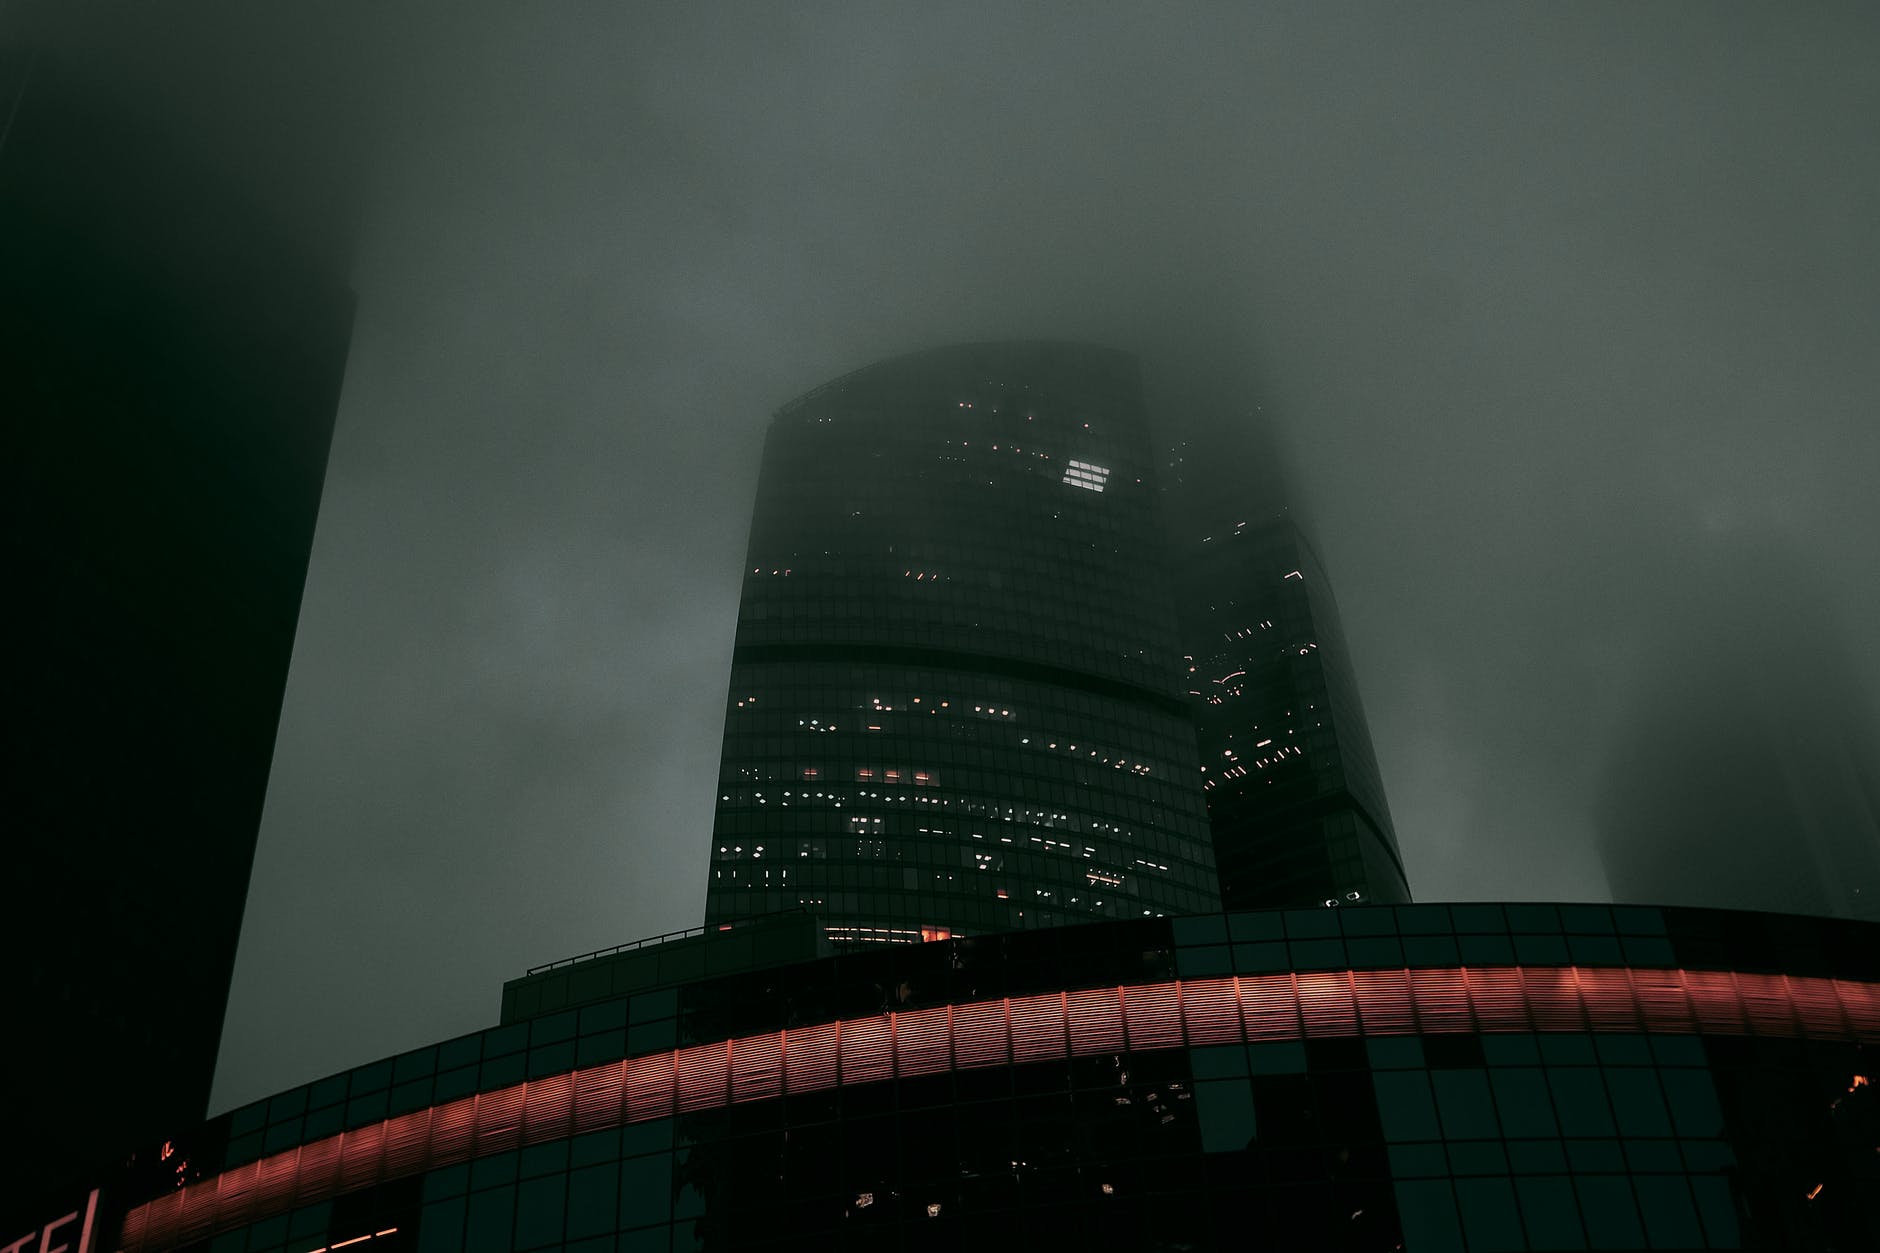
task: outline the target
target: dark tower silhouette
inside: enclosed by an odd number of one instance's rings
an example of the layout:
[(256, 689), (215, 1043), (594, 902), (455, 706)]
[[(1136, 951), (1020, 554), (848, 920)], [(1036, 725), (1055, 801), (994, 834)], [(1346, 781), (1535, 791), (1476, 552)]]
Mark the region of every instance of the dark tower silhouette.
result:
[(1689, 586), (1676, 619), (1642, 626), (1639, 675), (1626, 689), (1634, 696), (1608, 758), (1599, 816), (1600, 851), (1615, 900), (1809, 913), (1880, 922), (1880, 743), (1858, 669), (1834, 629), (1824, 590), (1809, 579), (1805, 555), (1770, 536), (1730, 533), (1712, 538), (1683, 572)]
[(1284, 515), (1258, 523), (1243, 522), (1190, 546), (1185, 554), (1182, 605), (1201, 762), (1224, 904), (1236, 909), (1408, 901), (1408, 889), (1335, 600), (1322, 564), (1298, 526)]
[(7, 1205), (57, 1189), (60, 1177), (205, 1114), (350, 333), (353, 298), (326, 268), (305, 260), (234, 190), (194, 163), (102, 78), (82, 76), (51, 53), (9, 60), (5, 103), (12, 110), (0, 157), (0, 407), (7, 415), (6, 554), (11, 573), (7, 678), (9, 838), (7, 1050), (11, 1075), (0, 1169)]
[(1163, 535), (1134, 359), (1082, 344), (980, 344), (918, 354), (871, 366), (809, 393), (777, 413), (767, 440), (739, 616), (707, 901), (708, 921), (802, 906), (822, 914), (835, 942), (906, 941), (1091, 919), (1184, 913), (1213, 907), (1217, 898), (1189, 717), (1179, 687), (1177, 638), (1165, 584)]

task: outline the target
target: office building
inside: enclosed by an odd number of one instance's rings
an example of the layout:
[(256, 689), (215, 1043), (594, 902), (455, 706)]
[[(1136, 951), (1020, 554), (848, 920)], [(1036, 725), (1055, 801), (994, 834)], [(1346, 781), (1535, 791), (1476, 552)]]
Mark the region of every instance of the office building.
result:
[(1180, 682), (1157, 495), (1134, 360), (1119, 352), (1077, 344), (1001, 343), (950, 348), (881, 362), (812, 391), (776, 413), (765, 446), (733, 659), (706, 911), (709, 922), (804, 907), (818, 913), (836, 943), (889, 942), (1214, 909), (1217, 897), (1192, 729)]
[(1224, 904), (1236, 909), (1407, 902), (1409, 891), (1330, 581), (1311, 544), (1294, 521), (1284, 515), (1233, 524), (1187, 547), (1180, 600), (1203, 780)]
[(0, 403), (9, 427), (5, 501), (9, 585), (7, 902), (0, 910), (8, 959), (6, 1136), (0, 1146), (0, 1222), (67, 1172), (205, 1114), (350, 334), (353, 298), (326, 268), (307, 261), (244, 200), (117, 98), (116, 84), (91, 82), (49, 51), (7, 85), (9, 113), (0, 164)]

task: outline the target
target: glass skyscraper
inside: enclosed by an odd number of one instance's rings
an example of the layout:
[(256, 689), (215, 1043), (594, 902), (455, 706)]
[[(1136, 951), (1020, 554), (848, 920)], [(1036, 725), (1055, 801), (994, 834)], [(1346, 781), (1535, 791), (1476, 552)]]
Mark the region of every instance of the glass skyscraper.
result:
[(1330, 584), (1318, 558), (1297, 525), (1284, 516), (1211, 535), (1188, 553), (1181, 597), (1202, 770), (1224, 902), (1234, 909), (1406, 902), (1410, 895)]
[(868, 367), (800, 397), (777, 413), (767, 439), (745, 575), (728, 704), (707, 903), (707, 922), (800, 907), (816, 912), (837, 944), (918, 940), (1085, 920), (1199, 912), (1219, 903), (1191, 723), (1182, 688), (1161, 521), (1136, 365), (1128, 355), (1088, 345), (1002, 342), (924, 352)]
[(0, 164), (0, 408), (8, 422), (4, 539), (9, 582), (7, 905), (0, 912), (0, 942), (14, 959), (8, 987), (9, 1056), (31, 1080), (8, 1087), (8, 1134), (0, 1151), (0, 1247), (16, 1234), (17, 1203), (100, 1157), (206, 1112), (349, 345), (354, 305), (336, 263), (244, 198), (238, 177), (151, 127), (135, 91), (49, 51), (28, 76), (21, 59), (0, 67), (0, 95), (12, 102)]

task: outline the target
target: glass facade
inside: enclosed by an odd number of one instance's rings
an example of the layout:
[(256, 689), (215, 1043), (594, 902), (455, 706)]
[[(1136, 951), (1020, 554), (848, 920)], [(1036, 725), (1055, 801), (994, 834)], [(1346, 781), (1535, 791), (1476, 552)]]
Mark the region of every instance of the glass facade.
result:
[(1407, 883), (1330, 583), (1315, 553), (1296, 525), (1284, 518), (1254, 525), (1245, 523), (1206, 539), (1187, 555), (1182, 601), (1190, 680), (1207, 804), (1224, 905), (1237, 909), (1408, 901)]
[(767, 440), (745, 576), (729, 695), (707, 904), (707, 922), (803, 907), (819, 913), (835, 943), (886, 942), (1211, 909), (1218, 903), (1190, 719), (1181, 698), (1159, 511), (1133, 359), (1105, 349), (1069, 344), (991, 344), (929, 352), (872, 366), (810, 393), (777, 413)]
[(1880, 935), (1871, 924), (1693, 910), (1480, 904), (1274, 911), (1118, 922), (860, 950), (550, 1012), (373, 1064), (256, 1103), (164, 1145), (184, 1168), (107, 1183), (115, 1248), (305, 1253), (371, 1244), (371, 1253), (524, 1249), (633, 1250), (1115, 1247), (1211, 1250), (1255, 1247), (1481, 1253), (1493, 1249), (1870, 1249), (1880, 1237), (1873, 1196), (1880, 1113), (1872, 1079), (1880, 1045)]

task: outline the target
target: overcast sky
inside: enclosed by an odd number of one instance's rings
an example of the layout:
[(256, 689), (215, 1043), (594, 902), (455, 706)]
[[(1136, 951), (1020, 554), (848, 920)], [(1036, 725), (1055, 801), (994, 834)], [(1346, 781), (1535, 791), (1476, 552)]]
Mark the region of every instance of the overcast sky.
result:
[(534, 963), (698, 922), (741, 561), (766, 415), (797, 392), (883, 355), (959, 340), (1019, 336), (1095, 339), (1142, 353), (1152, 401), (1242, 473), (1236, 426), (1255, 404), (1275, 420), (1334, 580), (1412, 885), (1419, 898), (1603, 898), (1595, 799), (1646, 697), (1644, 638), (1705, 637), (1732, 553), (1786, 554), (1849, 658), (1846, 680), (1805, 698), (1871, 715), (1880, 665), (1880, 10), (1871, 5), (877, 5), (852, 6), (465, 4), (399, 17), (137, 5), (132, 49), (223, 157), (303, 208), (337, 198), (355, 215), (358, 315), (253, 879), (215, 1094), (218, 1110), (340, 1068), (494, 1022), (501, 982)]

